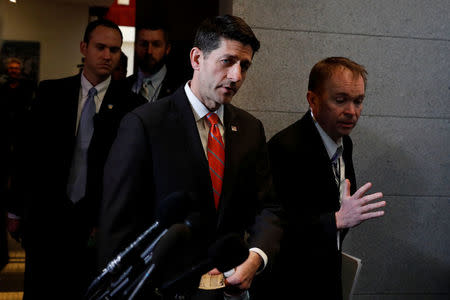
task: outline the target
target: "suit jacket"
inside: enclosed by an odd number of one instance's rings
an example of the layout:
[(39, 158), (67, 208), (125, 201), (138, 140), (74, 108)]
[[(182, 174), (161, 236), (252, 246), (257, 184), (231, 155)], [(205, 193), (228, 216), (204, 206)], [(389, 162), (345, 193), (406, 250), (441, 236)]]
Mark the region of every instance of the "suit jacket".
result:
[[(176, 76), (175, 77), (176, 74), (168, 69), (167, 73), (162, 82), (159, 94), (157, 98), (157, 100), (168, 96), (174, 92), (181, 85), (183, 81), (183, 79)], [(131, 75), (126, 78), (126, 81), (130, 90), (131, 90), (137, 79), (137, 73)], [(141, 96), (141, 97), (145, 99), (145, 98)]]
[[(122, 117), (143, 102), (129, 92), (123, 83), (111, 81), (98, 114), (94, 118), (94, 131), (88, 151), (88, 168), (86, 196), (74, 205), (68, 197), (66, 191), (76, 140), (75, 133), (79, 96), (81, 85), (80, 75), (71, 77), (40, 82), (36, 100), (31, 112), (30, 135), (24, 144), (22, 174), (22, 178), (18, 180), (17, 193), (24, 199), (25, 247), (27, 254), (27, 266), (25, 292), (27, 299), (38, 299), (52, 297), (48, 291), (57, 298), (66, 295), (75, 299), (79, 298), (84, 281), (89, 277), (86, 270), (95, 270), (95, 266), (86, 266), (86, 262), (95, 263), (87, 257), (88, 241), (92, 229), (97, 226), (97, 219), (101, 194), (102, 169)], [(64, 293), (58, 295), (58, 291)]]
[[(272, 193), (267, 150), (263, 126), (261, 122), (246, 112), (229, 104), (224, 106), (225, 146), (225, 169), (223, 186), (218, 210), (215, 209), (212, 188), (207, 159), (202, 146), (192, 109), (182, 86), (172, 95), (156, 102), (144, 105), (125, 116), (105, 167), (104, 190), (101, 219), (100, 253), (104, 264), (125, 247), (158, 218), (157, 207), (164, 206), (166, 197), (175, 191), (187, 192), (196, 195), (190, 204), (191, 211), (198, 212), (208, 221), (200, 240), (188, 246), (196, 250), (179, 250), (186, 266), (197, 259), (188, 255), (195, 253), (200, 256), (205, 254), (206, 246), (221, 235), (232, 232), (237, 233), (243, 236), (245, 231), (249, 232), (248, 246), (261, 248), (271, 259), (278, 251), (281, 228), (279, 223), (280, 206), (276, 203)], [(174, 274), (166, 274), (168, 278)]]
[[(287, 213), (288, 224), (280, 255), (283, 259), (280, 264), (282, 271), (278, 278), (289, 282), (289, 278), (285, 278), (286, 270), (292, 270), (306, 274), (306, 280), (299, 281), (294, 286), (284, 283), (282, 288), (293, 296), (300, 290), (304, 293), (309, 292), (319, 299), (341, 299), (341, 255), (337, 248), (337, 233), (335, 217), (335, 212), (339, 210), (339, 190), (335, 182), (334, 176), (330, 159), (309, 110), (301, 119), (274, 136), (268, 143), (275, 189)], [(345, 177), (351, 181), (351, 193), (355, 192), (356, 184), (352, 158), (352, 143), (350, 137), (344, 135), (343, 140), (344, 149), (343, 158), (345, 165)], [(342, 241), (347, 231), (343, 230), (340, 235)]]

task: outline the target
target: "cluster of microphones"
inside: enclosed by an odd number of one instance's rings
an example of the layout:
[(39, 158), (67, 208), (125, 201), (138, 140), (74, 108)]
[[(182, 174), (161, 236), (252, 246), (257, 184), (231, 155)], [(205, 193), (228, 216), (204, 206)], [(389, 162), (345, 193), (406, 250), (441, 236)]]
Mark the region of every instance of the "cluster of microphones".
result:
[(173, 295), (183, 289), (197, 289), (202, 275), (216, 267), (221, 272), (228, 271), (239, 265), (248, 258), (248, 249), (242, 238), (237, 234), (232, 233), (220, 237), (205, 248), (205, 257), (186, 267), (175, 272), (168, 277), (160, 275), (172, 261), (175, 256), (183, 255), (179, 250), (190, 243), (197, 243), (201, 237), (202, 227), (207, 226), (201, 213), (190, 213), (185, 217), (188, 207), (192, 202), (192, 196), (184, 192), (175, 192), (166, 198), (163, 205), (159, 210), (159, 220), (155, 222), (141, 234), (127, 247), (108, 263), (99, 276), (94, 279), (86, 292), (85, 299), (94, 300), (121, 299), (136, 299), (146, 291), (155, 291), (162, 295)]

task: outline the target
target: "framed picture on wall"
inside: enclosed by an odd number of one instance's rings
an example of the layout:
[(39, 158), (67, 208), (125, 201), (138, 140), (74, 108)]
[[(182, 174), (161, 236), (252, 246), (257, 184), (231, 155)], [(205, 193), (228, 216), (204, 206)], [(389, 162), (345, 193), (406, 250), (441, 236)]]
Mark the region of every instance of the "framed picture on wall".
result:
[(23, 64), (22, 75), (27, 79), (31, 80), (37, 84), (39, 80), (39, 72), (40, 50), (40, 43), (33, 41), (19, 41), (5, 40), (0, 43), (1, 50), (0, 51), (0, 82), (6, 79), (6, 64), (9, 58), (17, 58), (21, 60)]

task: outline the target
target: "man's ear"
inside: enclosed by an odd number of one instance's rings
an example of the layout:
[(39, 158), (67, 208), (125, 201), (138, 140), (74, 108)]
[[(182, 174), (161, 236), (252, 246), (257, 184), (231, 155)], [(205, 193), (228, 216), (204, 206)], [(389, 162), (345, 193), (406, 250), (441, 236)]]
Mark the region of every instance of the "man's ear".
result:
[(165, 54), (166, 56), (169, 55), (169, 54), (171, 50), (171, 45), (169, 42), (166, 48)]
[(190, 52), (190, 57), (191, 65), (194, 70), (199, 70), (201, 62), (203, 55), (202, 51), (197, 47), (193, 47)]
[(80, 53), (85, 57), (86, 57), (87, 51), (87, 43), (83, 41), (81, 41), (80, 44)]
[(310, 107), (313, 108), (317, 105), (317, 100), (318, 102), (317, 96), (314, 92), (310, 91), (308, 91), (306, 97)]

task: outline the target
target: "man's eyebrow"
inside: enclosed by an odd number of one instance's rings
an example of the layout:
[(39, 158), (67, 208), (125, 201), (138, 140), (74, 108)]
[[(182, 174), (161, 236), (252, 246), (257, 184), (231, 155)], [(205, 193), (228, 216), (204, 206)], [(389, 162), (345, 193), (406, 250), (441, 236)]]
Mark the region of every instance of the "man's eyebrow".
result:
[(345, 92), (341, 92), (333, 94), (335, 97), (340, 96), (349, 98), (354, 99), (363, 99), (365, 98), (365, 94), (360, 94), (353, 97), (349, 96), (351, 95)]
[(219, 57), (221, 58), (227, 58), (236, 59), (237, 61), (237, 56), (232, 54), (223, 54), (223, 55)]

